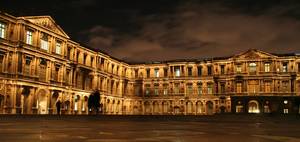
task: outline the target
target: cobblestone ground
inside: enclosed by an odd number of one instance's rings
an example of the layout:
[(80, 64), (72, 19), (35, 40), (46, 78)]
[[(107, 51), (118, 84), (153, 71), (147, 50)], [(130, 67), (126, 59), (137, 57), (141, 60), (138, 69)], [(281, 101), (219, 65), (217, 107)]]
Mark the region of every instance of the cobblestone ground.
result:
[(181, 116), (97, 116), (13, 116), (0, 116), (0, 142), (37, 142), (41, 141), (50, 142), (137, 142), (300, 142), (300, 116), (287, 117), (283, 116), (269, 117), (256, 116), (252, 115), (240, 116), (231, 115), (227, 116), (189, 116), (185, 117)]

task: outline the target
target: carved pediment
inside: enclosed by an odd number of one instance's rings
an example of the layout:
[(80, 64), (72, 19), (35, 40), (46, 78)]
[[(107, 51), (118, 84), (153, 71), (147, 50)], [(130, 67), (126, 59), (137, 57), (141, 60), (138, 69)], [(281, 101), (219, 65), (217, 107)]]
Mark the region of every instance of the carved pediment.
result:
[(232, 58), (241, 59), (258, 59), (265, 58), (263, 59), (268, 58), (275, 58), (276, 56), (262, 51), (254, 49), (251, 49), (243, 53), (237, 55)]
[(39, 25), (48, 29), (56, 33), (65, 37), (69, 38), (69, 36), (61, 29), (59, 25), (57, 25), (53, 19), (49, 16), (31, 16), (27, 17), (23, 17), (27, 20), (28, 20), (33, 23)]

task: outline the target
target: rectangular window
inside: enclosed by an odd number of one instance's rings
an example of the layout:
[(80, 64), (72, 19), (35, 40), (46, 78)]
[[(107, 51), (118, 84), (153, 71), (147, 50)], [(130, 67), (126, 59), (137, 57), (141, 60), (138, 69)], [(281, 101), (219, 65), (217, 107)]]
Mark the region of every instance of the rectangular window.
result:
[(188, 67), (188, 76), (192, 76), (192, 67)]
[(177, 66), (175, 68), (175, 75), (176, 77), (180, 77), (180, 68), (181, 67)]
[(150, 78), (150, 69), (146, 69), (146, 72), (147, 78)]
[(138, 69), (135, 69), (135, 78), (138, 78)]
[(202, 76), (202, 66), (198, 66), (197, 68), (198, 74), (198, 76)]
[(159, 69), (157, 67), (154, 71), (155, 77), (159, 77)]
[(207, 66), (207, 73), (208, 75), (212, 75), (212, 66)]
[(145, 87), (145, 95), (150, 95), (150, 84), (146, 84)]
[(221, 93), (225, 93), (225, 83), (221, 83)]
[(198, 95), (201, 95), (203, 90), (202, 89), (202, 83), (198, 83), (197, 86), (198, 89), (197, 90)]
[(26, 33), (26, 43), (32, 45), (33, 43), (33, 33), (32, 35), (33, 32), (29, 30), (27, 30)]
[(168, 95), (168, 84), (164, 84), (163, 87), (163, 95)]
[(6, 29), (5, 31), (6, 25), (5, 24), (0, 22), (0, 38), (5, 38), (5, 33)]
[(207, 86), (207, 92), (208, 94), (212, 94), (213, 92), (213, 84), (212, 83), (208, 83)]
[(168, 75), (168, 68), (164, 68), (164, 77), (167, 77)]
[(249, 64), (249, 72), (251, 73), (255, 73), (256, 71), (256, 63), (253, 62)]
[(56, 44), (55, 53), (57, 54), (61, 54), (61, 42), (57, 41)]
[(192, 84), (187, 84), (187, 93), (188, 95), (192, 95), (193, 93), (193, 89)]
[(49, 35), (43, 34), (42, 33), (41, 42), (41, 49), (46, 50), (48, 51), (49, 49), (48, 36)]
[(249, 85), (248, 83), (249, 87), (248, 85), (249, 89), (248, 87), (249, 93), (257, 93), (259, 91), (259, 87), (258, 82), (257, 80), (249, 80)]
[(265, 82), (264, 86), (265, 84), (264, 88), (265, 86), (265, 92), (267, 93), (271, 92), (271, 82), (267, 81), (268, 82)]
[(155, 96), (159, 95), (159, 86), (160, 85), (156, 84), (154, 86), (154, 95), (157, 95)]
[(174, 92), (175, 94), (179, 94), (179, 83), (176, 83), (175, 85)]
[(24, 74), (29, 75), (30, 75), (30, 67), (32, 58), (27, 56), (25, 58), (25, 65), (24, 70)]
[(240, 82), (239, 81), (236, 85), (236, 93), (242, 93), (242, 83)]
[(283, 63), (282, 73), (283, 72), (287, 72), (288, 70), (288, 63)]
[(242, 68), (241, 65), (237, 65), (236, 67), (236, 71), (237, 73), (241, 73), (242, 72)]
[(220, 68), (221, 66), (221, 75), (224, 75), (225, 73), (225, 65), (221, 65)]
[(2, 72), (3, 67), (4, 55), (0, 54), (0, 72)]
[(265, 72), (270, 72), (270, 63), (265, 63), (264, 66)]

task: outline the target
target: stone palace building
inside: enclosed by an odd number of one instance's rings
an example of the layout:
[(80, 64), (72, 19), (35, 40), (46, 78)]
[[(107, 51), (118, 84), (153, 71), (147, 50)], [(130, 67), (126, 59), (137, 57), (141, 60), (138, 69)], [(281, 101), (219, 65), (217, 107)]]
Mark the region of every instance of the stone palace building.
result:
[(228, 57), (193, 60), (178, 60), (137, 64), (129, 63), (119, 60), (107, 54), (87, 48), (72, 40), (55, 22), (50, 16), (38, 16), (16, 17), (0, 11), (0, 114), (51, 114), (56, 113), (55, 104), (58, 99), (62, 102), (62, 114), (88, 114), (87, 101), (90, 94), (95, 90), (100, 90), (101, 94), (102, 113), (113, 115), (209, 115), (217, 113), (286, 113), (293, 114), (300, 113), (300, 54), (272, 54), (253, 49), (240, 54)]

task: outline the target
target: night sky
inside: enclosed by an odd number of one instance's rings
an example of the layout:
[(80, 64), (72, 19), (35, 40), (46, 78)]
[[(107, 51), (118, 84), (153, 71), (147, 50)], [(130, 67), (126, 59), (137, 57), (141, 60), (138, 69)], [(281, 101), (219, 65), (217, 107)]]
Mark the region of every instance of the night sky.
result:
[(291, 53), (296, 52), (300, 53), (300, 0), (187, 0), (63, 0), (41, 1), (19, 0), (1, 0), (0, 5), (0, 10), (15, 16), (50, 15), (64, 30), (73, 40), (93, 48), (102, 50), (117, 58), (129, 61), (157, 61), (177, 59), (190, 59), (210, 57), (218, 57), (227, 56), (243, 52), (251, 48), (259, 49), (267, 52), (276, 53)]

